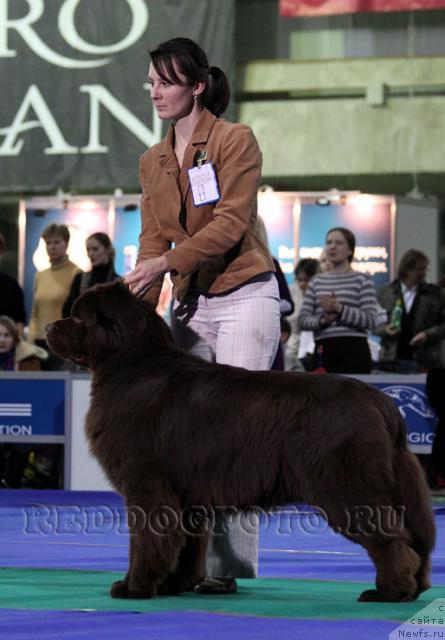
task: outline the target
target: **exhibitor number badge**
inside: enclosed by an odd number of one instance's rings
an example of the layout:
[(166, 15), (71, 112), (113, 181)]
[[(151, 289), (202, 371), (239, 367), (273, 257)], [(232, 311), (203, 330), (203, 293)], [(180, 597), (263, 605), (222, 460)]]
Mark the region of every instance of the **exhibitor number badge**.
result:
[(211, 162), (208, 162), (200, 166), (194, 167), (188, 170), (190, 185), (192, 192), (194, 204), (197, 207), (216, 202), (220, 199), (220, 194), (215, 172)]

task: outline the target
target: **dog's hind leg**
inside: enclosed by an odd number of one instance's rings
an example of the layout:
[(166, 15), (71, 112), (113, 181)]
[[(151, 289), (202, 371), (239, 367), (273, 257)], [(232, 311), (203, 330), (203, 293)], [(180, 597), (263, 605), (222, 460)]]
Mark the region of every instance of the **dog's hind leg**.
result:
[(365, 590), (358, 599), (363, 602), (398, 602), (415, 600), (418, 595), (417, 576), (421, 563), (420, 557), (403, 538), (403, 536), (391, 541), (377, 540), (367, 547), (368, 552), (376, 567), (376, 589)]
[(133, 506), (129, 509), (128, 525), (130, 534), (129, 569), (124, 580), (115, 582), (111, 589), (111, 597), (116, 598), (127, 598), (132, 599), (151, 598), (158, 593), (159, 586), (165, 582), (169, 574), (175, 571), (182, 548), (185, 544), (185, 535), (180, 523), (181, 516), (179, 506), (173, 495), (168, 496), (164, 492), (162, 502), (155, 504), (147, 500), (137, 499), (131, 501)]
[(429, 491), (424, 472), (417, 459), (409, 452), (403, 448), (395, 451), (394, 464), (397, 481), (397, 490), (399, 494), (399, 499), (402, 504), (406, 505), (405, 524), (410, 533), (412, 547), (420, 557), (421, 561), (419, 569), (416, 575), (418, 594), (426, 590), (431, 586), (430, 579), (431, 564), (430, 556), (435, 543), (435, 526)]
[(326, 508), (329, 524), (337, 531), (365, 548), (374, 564), (376, 569), (376, 588), (364, 591), (359, 597), (359, 601), (391, 602), (408, 601), (416, 599), (418, 595), (418, 586), (417, 577), (421, 564), (421, 558), (411, 546), (411, 537), (409, 531), (404, 528), (404, 509), (392, 506), (387, 496), (382, 495), (381, 499), (373, 503), (370, 499), (366, 505), (366, 496), (364, 496), (364, 505), (340, 508), (337, 504), (335, 508)]
[(402, 506), (404, 510), (404, 530), (409, 540), (409, 545), (420, 558), (420, 564), (416, 575), (417, 595), (431, 587), (430, 579), (431, 563), (430, 557), (435, 543), (435, 525), (431, 502), (431, 498), (425, 474), (418, 460), (407, 448), (406, 425), (398, 409), (390, 402), (386, 401), (386, 405), (381, 403), (380, 408), (388, 426), (388, 430), (394, 434), (394, 445), (391, 462), (395, 480), (393, 487), (393, 495), (394, 503)]

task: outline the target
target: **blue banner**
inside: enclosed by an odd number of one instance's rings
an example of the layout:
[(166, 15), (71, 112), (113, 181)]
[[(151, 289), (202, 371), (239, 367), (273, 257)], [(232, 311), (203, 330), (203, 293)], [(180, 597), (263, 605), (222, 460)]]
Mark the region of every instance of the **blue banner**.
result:
[(386, 382), (384, 383), (373, 383), (373, 386), (378, 388), (394, 400), (407, 425), (409, 447), (414, 453), (429, 454), (434, 440), (437, 422), (437, 416), (428, 401), (424, 383), (409, 382), (397, 383)]
[(57, 379), (40, 380), (36, 379), (2, 379), (0, 386), (0, 436), (29, 436), (31, 440), (33, 436), (63, 436), (65, 421), (65, 380)]

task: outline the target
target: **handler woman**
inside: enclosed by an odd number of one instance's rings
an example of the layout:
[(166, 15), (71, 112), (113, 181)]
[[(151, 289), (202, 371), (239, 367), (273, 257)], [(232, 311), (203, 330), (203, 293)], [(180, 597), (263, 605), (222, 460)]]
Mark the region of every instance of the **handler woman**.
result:
[[(252, 131), (246, 125), (230, 123), (218, 117), (226, 110), (230, 97), (228, 82), (222, 70), (209, 66), (206, 54), (197, 44), (187, 38), (175, 38), (160, 45), (152, 52), (148, 78), (152, 100), (159, 118), (173, 121), (165, 138), (142, 155), (140, 166), (142, 225), (138, 261), (135, 269), (124, 279), (133, 292), (156, 304), (165, 272), (170, 272), (173, 284), (172, 332), (178, 344), (207, 360), (258, 370), (270, 369), (278, 346), (280, 329), (279, 295), (271, 256), (261, 238), (257, 222), (257, 194), (261, 171), (261, 153)], [(248, 578), (256, 576), (258, 549), (257, 533), (252, 534), (251, 524), (243, 528), (243, 519), (233, 518), (231, 523), (217, 524), (218, 532), (209, 545), (207, 560), (207, 578), (195, 588), (200, 593), (229, 593), (236, 590), (236, 577)]]

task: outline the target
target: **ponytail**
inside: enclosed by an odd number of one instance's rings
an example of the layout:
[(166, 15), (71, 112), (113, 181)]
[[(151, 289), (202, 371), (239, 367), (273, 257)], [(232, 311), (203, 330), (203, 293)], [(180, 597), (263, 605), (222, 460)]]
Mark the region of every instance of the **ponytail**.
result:
[(221, 115), (225, 112), (230, 101), (231, 94), (229, 84), (226, 75), (219, 67), (211, 66), (208, 73), (208, 79), (205, 90), (202, 94), (202, 105), (208, 109), (212, 113), (217, 116)]

